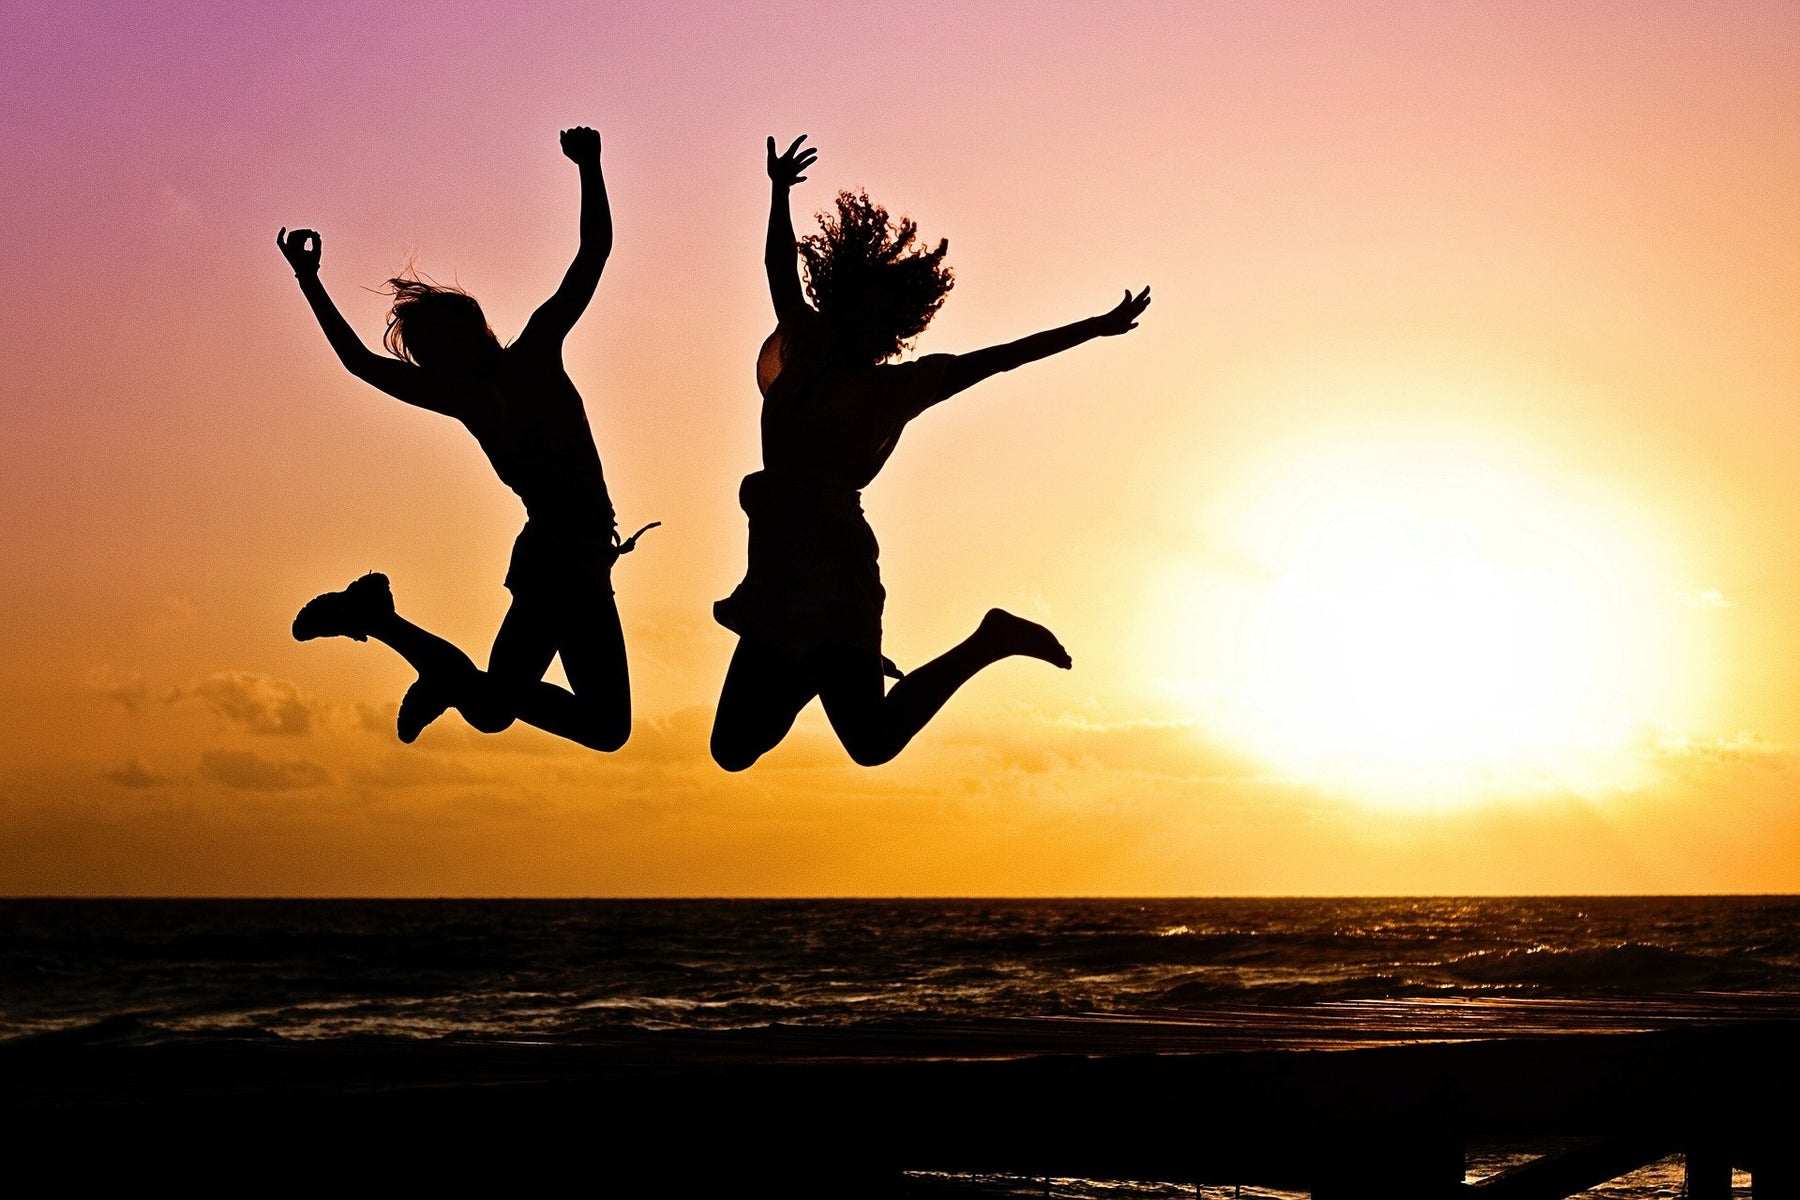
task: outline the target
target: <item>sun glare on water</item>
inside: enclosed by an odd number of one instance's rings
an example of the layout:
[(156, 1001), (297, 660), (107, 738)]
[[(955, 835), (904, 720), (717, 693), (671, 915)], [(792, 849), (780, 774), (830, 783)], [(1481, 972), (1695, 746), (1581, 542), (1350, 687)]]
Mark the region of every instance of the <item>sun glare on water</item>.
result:
[(1404, 438), (1342, 438), (1291, 450), (1250, 476), (1222, 510), (1241, 576), (1224, 589), (1199, 672), (1213, 680), (1211, 721), (1226, 738), (1285, 776), (1390, 807), (1436, 807), (1498, 797), (1630, 787), (1640, 769), (1633, 747), (1677, 695), (1678, 654), (1669, 615), (1676, 591), (1659, 565), (1659, 551), (1630, 509), (1584, 493), (1579, 480), (1558, 481), (1485, 438), (1440, 433)]

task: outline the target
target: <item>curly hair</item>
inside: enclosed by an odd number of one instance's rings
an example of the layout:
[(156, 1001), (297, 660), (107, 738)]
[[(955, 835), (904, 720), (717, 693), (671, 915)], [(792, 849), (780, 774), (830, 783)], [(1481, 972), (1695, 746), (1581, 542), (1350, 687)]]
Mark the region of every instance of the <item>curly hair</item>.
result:
[(498, 342), (478, 302), (463, 290), (415, 278), (395, 278), (387, 280), (386, 293), (394, 297), (383, 339), (385, 347), (397, 357), (417, 363), (421, 351), (431, 359), (449, 343), (485, 338), (494, 344)]
[(904, 350), (926, 328), (955, 282), (951, 268), (943, 262), (949, 246), (945, 239), (931, 249), (918, 242), (916, 223), (905, 217), (896, 222), (864, 192), (842, 191), (836, 197), (836, 211), (818, 213), (821, 230), (800, 240), (797, 247), (804, 263), (807, 294), (831, 334), (835, 354), (852, 362), (880, 363)]

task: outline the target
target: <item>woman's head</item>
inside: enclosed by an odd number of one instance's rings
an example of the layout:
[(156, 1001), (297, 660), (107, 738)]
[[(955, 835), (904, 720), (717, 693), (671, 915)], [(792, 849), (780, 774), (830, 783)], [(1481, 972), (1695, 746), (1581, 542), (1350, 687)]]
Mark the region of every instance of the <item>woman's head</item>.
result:
[(943, 261), (948, 249), (946, 239), (929, 249), (918, 243), (916, 225), (908, 218), (893, 222), (886, 210), (863, 193), (839, 192), (835, 213), (820, 213), (821, 231), (800, 240), (799, 251), (804, 261), (807, 294), (829, 330), (835, 357), (858, 363), (879, 363), (900, 352), (926, 328), (953, 285), (953, 272)]
[(500, 347), (476, 299), (461, 290), (416, 279), (393, 278), (387, 282), (394, 298), (383, 343), (394, 355), (421, 365), (456, 369), (478, 365)]

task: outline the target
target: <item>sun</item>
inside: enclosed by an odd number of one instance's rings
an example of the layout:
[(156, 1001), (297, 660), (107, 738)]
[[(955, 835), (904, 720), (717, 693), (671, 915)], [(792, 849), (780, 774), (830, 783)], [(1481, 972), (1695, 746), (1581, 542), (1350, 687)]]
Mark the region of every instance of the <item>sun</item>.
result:
[(1211, 680), (1208, 720), (1220, 735), (1288, 777), (1391, 807), (1442, 807), (1490, 797), (1631, 787), (1641, 769), (1633, 746), (1680, 695), (1682, 654), (1668, 615), (1674, 595), (1659, 547), (1638, 514), (1486, 433), (1438, 430), (1331, 437), (1285, 449), (1247, 476), (1219, 510), (1237, 567), (1234, 578), (1208, 589), (1212, 630), (1193, 673)]

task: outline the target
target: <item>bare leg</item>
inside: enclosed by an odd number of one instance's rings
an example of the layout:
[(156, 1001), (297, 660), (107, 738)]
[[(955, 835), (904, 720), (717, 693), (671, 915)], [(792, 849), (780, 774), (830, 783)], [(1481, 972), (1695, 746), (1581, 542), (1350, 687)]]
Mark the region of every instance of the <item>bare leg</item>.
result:
[[(343, 591), (321, 595), (303, 607), (293, 623), (293, 636), (302, 641), (325, 636), (345, 636), (360, 640), (374, 639), (395, 649), (421, 676), (401, 701), (397, 732), (402, 742), (413, 742), (424, 727), (450, 707), (457, 707), (473, 727), (484, 732), (496, 732), (509, 726), (515, 718), (509, 704), (472, 660), (452, 643), (397, 615), (387, 577), (373, 573), (359, 578)], [(547, 667), (554, 647), (545, 653), (540, 671)]]
[[(594, 750), (609, 752), (621, 748), (629, 737), (631, 721), (628, 669), (622, 632), (610, 590), (603, 588), (530, 594), (514, 601), (495, 640), (486, 674), (472, 668), (421, 670), (421, 677), (402, 701), (399, 724), (401, 740), (411, 742), (426, 725), (454, 706), (481, 732), (500, 732), (520, 720)], [(559, 652), (572, 690), (541, 679)], [(413, 639), (434, 637), (412, 626)], [(385, 641), (386, 628), (370, 633)], [(422, 653), (422, 661), (444, 662)]]
[(730, 663), (715, 714), (710, 749), (716, 764), (733, 773), (748, 768), (786, 736), (800, 712), (819, 691), (811, 662), (797, 659), (753, 638), (741, 638)]
[[(512, 714), (534, 726), (601, 752), (615, 751), (625, 744), (631, 729), (629, 674), (621, 625), (611, 591), (603, 587), (515, 598), (490, 653), (488, 676)], [(560, 653), (570, 690), (542, 680), (553, 656)]]
[[(421, 676), (402, 703), (399, 725), (400, 740), (411, 742), (427, 722), (443, 712), (449, 702), (420, 701), (429, 695), (464, 696), (477, 689), (481, 676), (469, 657), (451, 643), (396, 615), (388, 579), (377, 572), (356, 579), (342, 591), (324, 594), (305, 604), (293, 622), (293, 636), (302, 641), (328, 636), (345, 636), (361, 641), (372, 637), (396, 650)], [(419, 716), (421, 708), (430, 709), (427, 715)]]
[(879, 653), (849, 651), (835, 652), (822, 672), (820, 695), (835, 731), (854, 761), (863, 766), (881, 765), (897, 755), (961, 686), (990, 664), (1015, 655), (1033, 657), (1065, 669), (1072, 664), (1065, 650), (1047, 628), (993, 608), (970, 637), (895, 683), (884, 695)]
[(510, 726), (515, 718), (503, 694), (463, 651), (444, 639), (393, 613), (369, 627), (369, 636), (395, 649), (421, 676), (402, 698), (397, 724), (397, 736), (408, 745), (416, 740), (423, 728), (449, 708), (455, 706), (473, 728), (485, 733), (499, 732)]
[(395, 613), (390, 613), (369, 628), (369, 637), (394, 649), (420, 674), (474, 675), (479, 673), (472, 659), (451, 642), (418, 626)]

